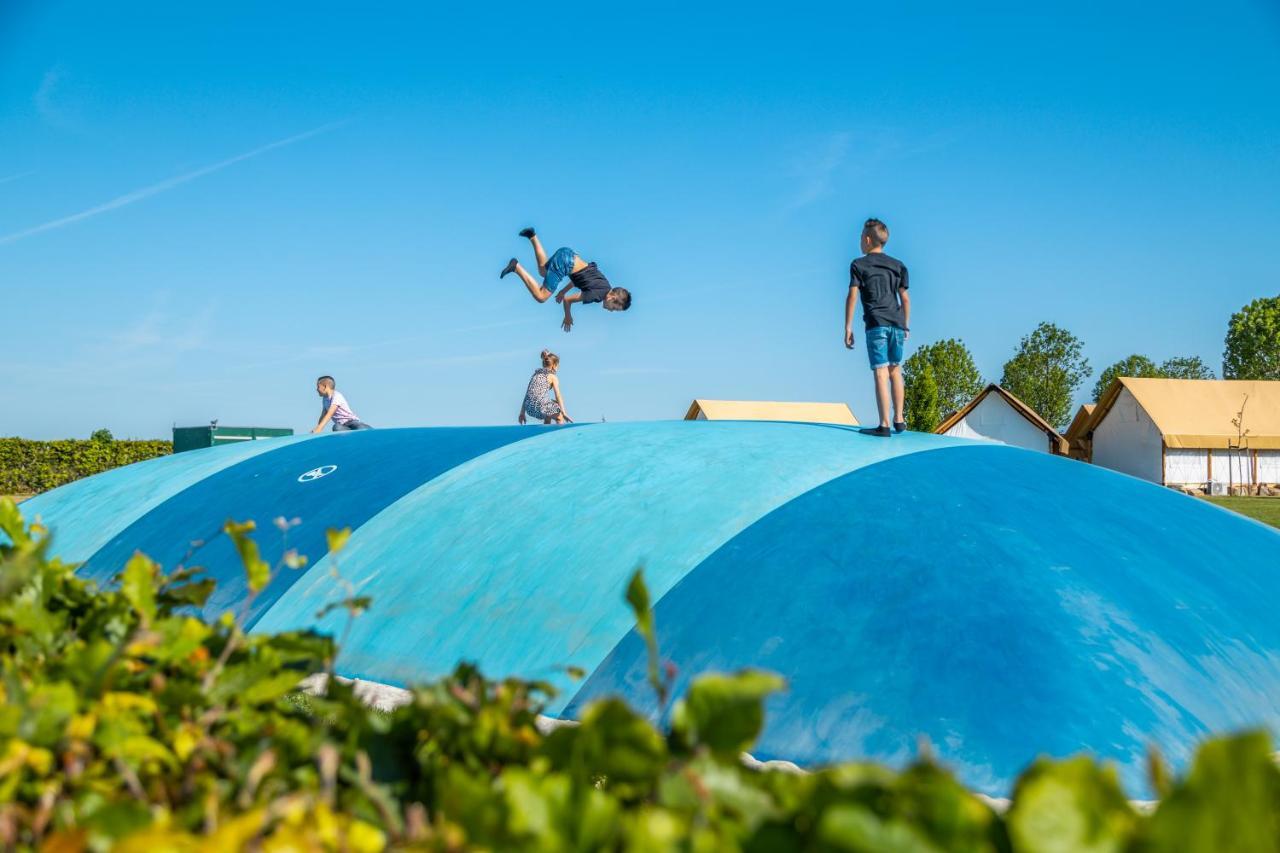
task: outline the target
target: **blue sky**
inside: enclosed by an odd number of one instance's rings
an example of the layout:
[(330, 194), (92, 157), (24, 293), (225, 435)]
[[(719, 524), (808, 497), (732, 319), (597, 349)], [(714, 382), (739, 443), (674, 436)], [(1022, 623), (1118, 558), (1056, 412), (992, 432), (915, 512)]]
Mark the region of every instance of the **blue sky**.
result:
[[(959, 336), (994, 380), (1020, 337), (1046, 318), (1078, 333), (1096, 370), (1127, 354), (1199, 355), (1218, 368), (1229, 313), (1280, 286), (1280, 9), (1273, 1), (1151, 4), (834, 4), (790, 8), (700, 4), (483, 4), (437, 11), (424, 4), (250, 3), (136, 4), (0, 1), (0, 322), (4, 371), (0, 435), (83, 436), (104, 425), (120, 436), (165, 436), (173, 422), (309, 427), (318, 413), (313, 377), (332, 372), (360, 415), (377, 426), (512, 422), (541, 347), (559, 351), (569, 410), (580, 420), (678, 418), (693, 397), (846, 400), (864, 421), (875, 411), (864, 353), (842, 348), (842, 302), (861, 220), (877, 214), (894, 229), (889, 251), (909, 263), (913, 286), (912, 344)], [(529, 254), (514, 232), (532, 222), (552, 245), (572, 245), (636, 298), (626, 315), (583, 309), (571, 335), (560, 332), (556, 306), (535, 304), (515, 281), (495, 277), (508, 256)]]

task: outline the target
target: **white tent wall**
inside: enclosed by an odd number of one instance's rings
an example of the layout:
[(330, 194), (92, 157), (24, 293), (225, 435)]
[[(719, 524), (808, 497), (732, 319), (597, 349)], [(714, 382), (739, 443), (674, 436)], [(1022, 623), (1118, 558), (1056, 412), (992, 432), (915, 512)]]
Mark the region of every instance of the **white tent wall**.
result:
[(1188, 449), (1170, 448), (1165, 451), (1165, 472), (1164, 483), (1171, 485), (1184, 485), (1202, 487), (1209, 482), (1208, 461), (1209, 451), (1202, 449)]
[(1212, 483), (1221, 484), (1249, 485), (1253, 483), (1253, 463), (1251, 451), (1245, 450), (1235, 451), (1214, 449), (1212, 453)]
[(1257, 475), (1259, 483), (1272, 484), (1280, 483), (1280, 450), (1257, 450)]
[(1049, 436), (1006, 402), (999, 393), (987, 393), (983, 400), (943, 434), (964, 438), (994, 440), (1006, 444), (1046, 453), (1050, 452)]
[(1163, 438), (1161, 432), (1141, 407), (1128, 389), (1124, 388), (1111, 408), (1093, 430), (1092, 463), (1157, 483), (1162, 481)]

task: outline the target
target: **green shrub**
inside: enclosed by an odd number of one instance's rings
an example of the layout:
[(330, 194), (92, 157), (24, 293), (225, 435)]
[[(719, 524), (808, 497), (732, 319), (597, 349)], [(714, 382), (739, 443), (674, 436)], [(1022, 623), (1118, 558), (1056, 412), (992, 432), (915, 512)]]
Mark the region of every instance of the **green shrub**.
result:
[[(49, 554), (44, 530), (26, 529), (13, 502), (0, 501), (0, 527), (13, 543), (0, 547), (0, 848), (61, 850), (378, 850), (744, 850), (748, 851), (1275, 850), (1280, 843), (1280, 779), (1267, 737), (1252, 733), (1211, 742), (1202, 749), (1186, 779), (1171, 781), (1159, 760), (1153, 760), (1153, 785), (1165, 798), (1152, 814), (1132, 808), (1111, 769), (1086, 758), (1037, 762), (1018, 780), (1008, 811), (998, 811), (927, 758), (899, 773), (873, 764), (847, 764), (804, 774), (746, 767), (738, 757), (761, 733), (764, 699), (783, 685), (780, 677), (756, 671), (701, 676), (672, 710), (672, 730), (664, 734), (617, 698), (591, 704), (579, 723), (541, 735), (535, 721), (553, 690), (537, 681), (490, 681), (466, 663), (445, 679), (411, 689), (411, 701), (391, 713), (372, 710), (334, 678), (315, 696), (296, 692), (303, 675), (332, 671), (335, 643), (311, 632), (247, 636), (231, 613), (210, 624), (189, 615), (213, 590), (194, 565), (167, 571), (135, 554), (110, 590), (98, 590)], [(661, 697), (670, 688), (658, 659), (647, 592), (638, 573), (626, 592), (651, 652), (650, 679)], [(255, 593), (276, 568), (262, 564), (250, 524), (227, 523)], [(356, 619), (369, 601), (350, 597), (332, 605)], [(346, 532), (334, 532), (330, 543), (337, 563)], [(281, 564), (299, 567), (302, 560), (290, 552)]]
[(39, 441), (17, 438), (0, 438), (0, 495), (27, 495), (40, 493), (78, 479), (121, 466), (172, 453), (172, 442), (164, 440), (114, 440), (106, 430), (98, 430), (90, 440), (72, 440)]

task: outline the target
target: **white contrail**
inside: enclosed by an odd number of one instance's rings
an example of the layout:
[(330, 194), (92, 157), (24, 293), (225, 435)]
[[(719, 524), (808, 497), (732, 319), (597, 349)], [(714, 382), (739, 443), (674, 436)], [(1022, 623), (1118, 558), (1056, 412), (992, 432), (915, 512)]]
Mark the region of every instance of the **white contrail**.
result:
[(16, 173), (8, 176), (0, 177), (0, 184), (2, 184), (17, 180), (34, 174), (34, 171), (25, 171), (27, 172)]
[(278, 148), (284, 147), (334, 129), (342, 125), (344, 121), (332, 123), (264, 145), (244, 153), (131, 192), (89, 209), (0, 237), (0, 245), (7, 245), (37, 234), (60, 228), (133, 203), (167, 191), (185, 183)]

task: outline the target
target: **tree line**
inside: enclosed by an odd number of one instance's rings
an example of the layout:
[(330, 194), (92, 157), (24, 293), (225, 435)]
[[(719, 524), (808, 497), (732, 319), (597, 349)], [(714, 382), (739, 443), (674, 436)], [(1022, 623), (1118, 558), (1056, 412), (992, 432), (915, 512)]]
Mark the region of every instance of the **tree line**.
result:
[[(1084, 353), (1084, 341), (1066, 329), (1051, 322), (1042, 322), (1029, 334), (1022, 337), (1012, 357), (1004, 364), (999, 384), (1027, 404), (1058, 430), (1064, 430), (1071, 420), (1074, 394), (1093, 372)], [(910, 429), (933, 432), (946, 416), (962, 408), (987, 385), (962, 339), (946, 339), (918, 348), (903, 364), (906, 387), (906, 419)], [(1232, 315), (1225, 338), (1222, 371), (1225, 379), (1280, 380), (1280, 296), (1256, 299)], [(1096, 402), (1117, 377), (1215, 379), (1217, 374), (1198, 356), (1171, 357), (1158, 364), (1146, 355), (1135, 353), (1103, 369), (1098, 375), (1091, 394)]]

